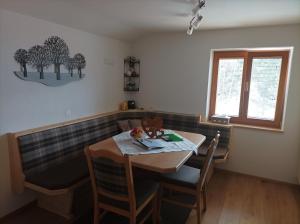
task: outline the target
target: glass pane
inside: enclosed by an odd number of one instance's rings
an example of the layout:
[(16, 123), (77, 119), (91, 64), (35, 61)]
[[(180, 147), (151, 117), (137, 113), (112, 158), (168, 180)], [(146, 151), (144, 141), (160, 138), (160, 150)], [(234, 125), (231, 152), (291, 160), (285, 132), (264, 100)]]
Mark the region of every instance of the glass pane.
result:
[(244, 59), (238, 58), (234, 59), (219, 59), (218, 78), (217, 86), (216, 103), (215, 114), (219, 115), (238, 116), (239, 114), (240, 98), (241, 92), (241, 88), (243, 72)]
[(268, 120), (274, 120), (276, 107), (277, 98), (281, 67), (282, 59), (280, 58), (254, 58), (252, 62), (252, 70), (251, 77), (249, 98), (248, 111), (248, 118), (254, 118)]

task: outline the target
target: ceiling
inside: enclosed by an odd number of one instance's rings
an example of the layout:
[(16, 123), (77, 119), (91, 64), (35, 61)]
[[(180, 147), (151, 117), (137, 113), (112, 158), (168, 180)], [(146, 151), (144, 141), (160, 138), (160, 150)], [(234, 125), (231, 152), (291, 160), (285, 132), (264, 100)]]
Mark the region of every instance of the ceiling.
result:
[[(140, 37), (149, 33), (156, 32), (186, 31), (191, 17), (190, 13), (196, 0), (0, 0), (0, 7), (23, 14), (28, 15), (56, 23), (83, 30), (100, 35), (104, 35), (123, 40), (132, 41)], [(201, 11), (204, 18), (201, 24), (201, 29), (218, 29), (238, 27), (260, 26), (271, 25), (300, 23), (300, 0), (206, 0), (206, 7)]]

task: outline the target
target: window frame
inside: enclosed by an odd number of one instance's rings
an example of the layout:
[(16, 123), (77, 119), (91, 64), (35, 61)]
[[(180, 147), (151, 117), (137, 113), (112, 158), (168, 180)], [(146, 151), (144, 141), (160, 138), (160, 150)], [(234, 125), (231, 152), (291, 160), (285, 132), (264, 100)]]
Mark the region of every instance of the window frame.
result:
[[(263, 127), (280, 129), (282, 125), (287, 85), (288, 69), (290, 50), (238, 50), (236, 51), (213, 51), (212, 77), (211, 82), (209, 110), (209, 118), (215, 114), (216, 102), (216, 98), (218, 77), (218, 73), (219, 63), (220, 59), (226, 59), (243, 58), (244, 60), (242, 79), (240, 100), (239, 109), (239, 117), (231, 117), (230, 122), (238, 124)], [(277, 58), (282, 58), (281, 68), (278, 88), (276, 106), (274, 120), (268, 120), (252, 118), (247, 117), (249, 101), (249, 97), (251, 82), (251, 74), (253, 58), (269, 58), (271, 57)]]

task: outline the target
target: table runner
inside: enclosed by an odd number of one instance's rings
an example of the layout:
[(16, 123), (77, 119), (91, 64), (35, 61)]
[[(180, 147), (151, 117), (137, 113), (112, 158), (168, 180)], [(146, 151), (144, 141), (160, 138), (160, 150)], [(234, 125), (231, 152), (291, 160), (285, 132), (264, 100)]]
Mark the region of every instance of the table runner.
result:
[[(171, 133), (175, 134), (183, 139), (183, 141), (173, 142), (167, 142), (161, 139), (158, 139), (154, 141), (159, 141), (159, 143), (165, 147), (158, 149), (147, 149), (135, 141), (130, 135), (130, 131), (124, 132), (121, 133), (115, 136), (113, 136), (113, 139), (117, 145), (123, 155), (131, 155), (146, 154), (161, 153), (165, 152), (182, 151), (191, 151), (191, 150), (197, 153), (197, 147), (194, 143), (187, 139), (181, 136), (175, 132), (170, 130), (164, 130), (165, 134), (171, 134)], [(145, 133), (143, 137), (146, 137)]]

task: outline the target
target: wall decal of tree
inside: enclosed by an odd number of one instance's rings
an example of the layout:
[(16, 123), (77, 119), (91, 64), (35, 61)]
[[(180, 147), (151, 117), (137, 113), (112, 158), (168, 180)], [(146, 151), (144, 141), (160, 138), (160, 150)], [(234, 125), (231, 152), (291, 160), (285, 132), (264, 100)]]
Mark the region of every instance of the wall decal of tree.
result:
[(83, 70), (86, 66), (86, 62), (85, 57), (80, 53), (76, 53), (78, 54), (75, 54), (74, 58), (76, 66), (76, 67), (78, 70), (79, 77), (82, 78), (82, 68)]
[(73, 76), (73, 70), (77, 68), (76, 66), (76, 62), (74, 58), (68, 58), (65, 62), (64, 64), (66, 68), (69, 72), (71, 75), (72, 78)]
[(27, 77), (27, 68), (26, 64), (27, 64), (29, 60), (29, 56), (28, 52), (24, 49), (18, 49), (15, 53), (14, 57), (15, 61), (19, 63), (21, 67), (21, 71), (23, 71), (24, 77)]
[(32, 47), (31, 47), (28, 52), (29, 54), (29, 63), (32, 67), (37, 69), (37, 70), (40, 74), (40, 79), (44, 79), (44, 68), (47, 68), (51, 64), (49, 56), (49, 52), (47, 50), (45, 46), (37, 45)]
[(53, 63), (55, 68), (55, 72), (57, 76), (57, 80), (59, 80), (61, 79), (60, 72), (60, 66), (65, 63), (65, 62), (69, 56), (69, 50), (67, 45), (64, 40), (59, 37), (55, 36), (51, 36), (44, 43), (46, 47), (49, 52), (49, 56), (51, 63)]
[[(86, 61), (84, 56), (80, 52), (73, 57), (69, 57), (69, 48), (64, 40), (57, 36), (51, 36), (41, 45), (36, 45), (32, 47), (28, 50), (23, 49), (19, 49), (15, 52), (14, 57), (15, 61), (20, 65), (20, 70), (13, 72), (16, 76), (22, 80), (41, 83), (48, 86), (61, 86), (71, 82), (80, 80), (87, 75), (81, 72), (86, 66)], [(46, 70), (52, 63), (54, 66), (54, 72)], [(74, 69), (78, 70), (78, 75), (74, 75)], [(61, 72), (61, 66), (63, 66), (67, 69), (65, 69)], [(27, 71), (28, 67), (35, 70)]]

